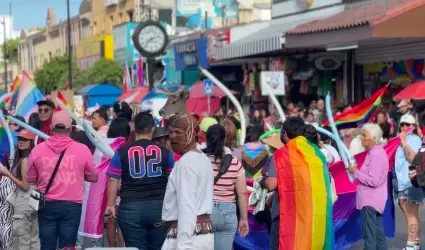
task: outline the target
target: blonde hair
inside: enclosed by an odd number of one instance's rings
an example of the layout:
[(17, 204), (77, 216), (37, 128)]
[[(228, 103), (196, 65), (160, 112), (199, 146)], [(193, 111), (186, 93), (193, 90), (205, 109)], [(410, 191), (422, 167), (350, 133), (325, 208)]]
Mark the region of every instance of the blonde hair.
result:
[(227, 118), (223, 120), (222, 125), (224, 127), (225, 131), (225, 146), (231, 149), (237, 148), (238, 147), (237, 142), (237, 132), (236, 127), (233, 122), (229, 119), (227, 119)]

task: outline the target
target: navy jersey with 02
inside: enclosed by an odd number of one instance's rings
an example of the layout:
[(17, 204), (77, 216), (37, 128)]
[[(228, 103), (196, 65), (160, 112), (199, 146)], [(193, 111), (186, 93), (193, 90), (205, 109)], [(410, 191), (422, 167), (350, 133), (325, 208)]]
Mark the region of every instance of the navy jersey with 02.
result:
[(167, 149), (149, 140), (138, 140), (119, 149), (122, 166), (121, 182), (121, 202), (124, 203), (132, 201), (147, 200), (154, 200), (163, 199), (168, 179), (168, 174), (174, 163), (172, 153)]

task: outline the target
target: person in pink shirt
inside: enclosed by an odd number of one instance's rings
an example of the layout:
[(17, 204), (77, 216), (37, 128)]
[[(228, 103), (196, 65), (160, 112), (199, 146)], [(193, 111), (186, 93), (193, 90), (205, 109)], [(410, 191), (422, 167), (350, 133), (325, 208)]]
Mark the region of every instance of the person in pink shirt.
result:
[[(75, 247), (82, 209), (82, 202), (84, 198), (84, 181), (97, 182), (98, 177), (98, 173), (95, 167), (92, 155), (88, 147), (71, 139), (70, 135), (71, 129), (71, 119), (65, 111), (58, 111), (53, 114), (51, 125), (52, 135), (48, 140), (36, 146), (30, 154), (29, 159), (27, 177), (30, 182), (36, 184), (38, 190), (45, 194), (45, 201), (40, 201), (41, 208), (38, 211), (39, 233), (41, 250), (53, 250), (66, 248), (67, 249)], [(52, 179), (52, 183), (46, 194), (46, 188), (58, 163), (58, 169), (56, 175)]]

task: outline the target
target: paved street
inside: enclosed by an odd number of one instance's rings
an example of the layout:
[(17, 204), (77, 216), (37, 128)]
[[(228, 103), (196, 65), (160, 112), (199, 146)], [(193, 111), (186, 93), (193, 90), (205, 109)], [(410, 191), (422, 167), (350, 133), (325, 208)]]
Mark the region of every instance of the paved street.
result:
[[(397, 205), (396, 208), (396, 234), (394, 239), (388, 239), (388, 244), (389, 250), (399, 250), (405, 247), (406, 242), (407, 238), (406, 230), (407, 226), (405, 220), (401, 211)], [(421, 208), (420, 210), (421, 222), (421, 228), (425, 229), (425, 208)], [(360, 241), (351, 248), (349, 249), (352, 250), (358, 250), (363, 249), (363, 243), (364, 242)], [(421, 238), (425, 240), (425, 230), (421, 230), (423, 231), (422, 232)], [(423, 242), (423, 246), (425, 246), (425, 242)]]
[[(406, 223), (404, 219), (400, 209), (396, 205), (396, 234), (394, 239), (388, 239), (388, 242), (389, 250), (399, 250), (406, 246), (405, 245), (407, 237), (406, 230)], [(422, 224), (422, 228), (425, 228), (425, 208), (421, 208), (420, 212)], [(359, 250), (363, 249), (363, 243), (364, 242), (360, 241), (358, 243), (353, 246), (350, 250)], [(88, 248), (92, 245), (90, 240), (85, 240), (84, 248)], [(425, 239), (425, 230), (422, 230), (422, 239)], [(105, 246), (107, 246), (106, 237), (104, 242)]]

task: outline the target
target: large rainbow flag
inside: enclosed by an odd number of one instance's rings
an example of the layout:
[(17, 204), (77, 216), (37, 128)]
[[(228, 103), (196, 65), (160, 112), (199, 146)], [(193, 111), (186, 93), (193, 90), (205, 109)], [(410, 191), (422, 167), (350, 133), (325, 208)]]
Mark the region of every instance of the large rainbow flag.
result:
[(6, 132), (2, 124), (0, 124), (0, 160), (8, 153), (9, 149), (9, 144)]
[(16, 114), (22, 116), (27, 120), (32, 113), (37, 111), (37, 102), (46, 98), (35, 85), (29, 75), (24, 71), (23, 74), (20, 86), (19, 94), (16, 106)]
[[(362, 238), (362, 236), (360, 212), (356, 208), (356, 196), (357, 180), (354, 184), (350, 182), (344, 165), (342, 161), (340, 161), (329, 166), (329, 170), (334, 179), (338, 198), (337, 202), (333, 205), (333, 216), (335, 239), (335, 249), (346, 249)], [(394, 138), (387, 143), (384, 147), (388, 155), (390, 168), (388, 176), (388, 197), (385, 209), (382, 217), (386, 236), (393, 238), (395, 234), (395, 210), (392, 192), (392, 168), (394, 164), (394, 159), (395, 153), (400, 143), (399, 138)], [(362, 166), (368, 151), (355, 155), (358, 166)]]
[[(368, 122), (376, 109), (380, 106), (382, 102), (382, 98), (386, 91), (389, 85), (388, 84), (382, 88), (377, 91), (371, 96), (363, 101), (358, 105), (338, 115), (334, 116), (335, 124), (339, 130), (340, 129), (354, 128), (358, 127), (364, 123)], [(325, 121), (322, 126), (329, 126), (329, 121)]]
[(280, 222), (279, 249), (292, 250), (327, 250), (334, 249), (334, 233), (332, 217), (332, 204), (330, 178), (325, 158), (318, 147), (308, 141), (305, 137), (300, 136), (289, 141), (286, 145), (275, 152), (274, 157), (277, 174), (280, 213)]

